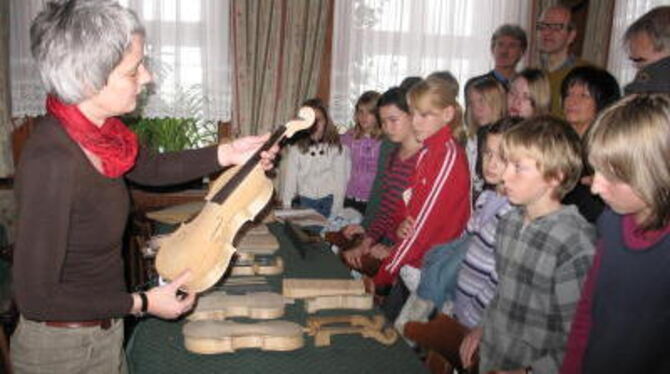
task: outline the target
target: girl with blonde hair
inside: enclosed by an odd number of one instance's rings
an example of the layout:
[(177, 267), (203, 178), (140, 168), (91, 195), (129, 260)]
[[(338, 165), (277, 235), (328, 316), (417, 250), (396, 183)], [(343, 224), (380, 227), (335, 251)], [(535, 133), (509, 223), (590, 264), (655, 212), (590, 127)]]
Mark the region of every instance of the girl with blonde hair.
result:
[(551, 93), (549, 80), (547, 74), (543, 70), (531, 68), (528, 68), (521, 71), (512, 81), (507, 98), (507, 109), (510, 116), (517, 116), (525, 118), (549, 113), (551, 101)]
[(474, 81), (467, 87), (465, 121), (467, 133), (466, 153), (468, 158), (472, 180), (473, 196), (475, 200), (483, 188), (484, 181), (481, 177), (481, 161), (479, 155), (479, 150), (482, 146), (481, 141), (483, 137), (482, 133), (484, 128), (504, 117), (507, 111), (506, 92), (503, 86), (495, 79), (491, 77), (484, 77)]
[(375, 91), (366, 91), (358, 99), (355, 108), (355, 127), (341, 137), (341, 143), (348, 147), (351, 160), (351, 173), (347, 184), (344, 203), (344, 207), (351, 207), (364, 214), (377, 170), (382, 131), (377, 114), (377, 104), (380, 94)]
[(452, 76), (449, 80), (444, 77), (430, 77), (413, 86), (408, 94), (408, 100), (413, 117), (412, 125), (417, 138), (423, 145), (409, 188), (403, 194), (405, 203), (400, 208), (398, 214), (402, 219), (397, 231), (398, 240), (383, 259), (379, 270), (374, 277), (375, 286), (384, 286), (391, 285), (402, 267), (407, 266), (409, 272), (418, 272), (425, 253), (434, 245), (452, 240), (461, 235), (470, 216), (470, 178), (466, 155), (462, 145), (466, 135), (461, 120), (461, 109), (456, 99), (458, 91), (458, 83)]

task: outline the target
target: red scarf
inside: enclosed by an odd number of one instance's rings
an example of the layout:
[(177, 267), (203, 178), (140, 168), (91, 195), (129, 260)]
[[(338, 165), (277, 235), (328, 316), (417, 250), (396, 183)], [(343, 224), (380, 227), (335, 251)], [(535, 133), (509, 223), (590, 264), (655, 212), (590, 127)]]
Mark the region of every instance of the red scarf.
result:
[(121, 176), (134, 166), (138, 150), (138, 142), (136, 134), (129, 129), (116, 117), (107, 118), (102, 126), (98, 127), (85, 117), (76, 105), (66, 105), (53, 96), (49, 95), (46, 102), (47, 111), (57, 118), (66, 131), (73, 140), (95, 155), (99, 157), (102, 163), (102, 174), (111, 178), (116, 178)]

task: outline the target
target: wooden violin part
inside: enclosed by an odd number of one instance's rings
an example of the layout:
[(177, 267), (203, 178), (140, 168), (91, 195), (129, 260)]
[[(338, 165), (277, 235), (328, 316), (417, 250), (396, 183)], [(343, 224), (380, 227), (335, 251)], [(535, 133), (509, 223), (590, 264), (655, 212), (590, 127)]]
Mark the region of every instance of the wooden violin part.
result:
[(245, 236), (240, 239), (236, 247), (240, 253), (263, 254), (274, 254), (279, 248), (279, 243), (276, 237), (270, 233), (264, 234), (259, 233), (255, 234), (247, 232)]
[(184, 290), (190, 292), (201, 292), (209, 288), (217, 282), (225, 272), (236, 249), (233, 244), (238, 231), (244, 223), (252, 220), (268, 203), (273, 193), (273, 183), (266, 175), (260, 164), (261, 152), (268, 150), (283, 138), (292, 136), (296, 132), (310, 127), (316, 118), (312, 108), (302, 107), (299, 113), (300, 119), (292, 121), (276, 130), (268, 141), (243, 165), (231, 168), (214, 181), (208, 194), (205, 198), (205, 205), (195, 218), (179, 227), (176, 231), (160, 241), (160, 249), (156, 258), (156, 268), (160, 276), (166, 280), (173, 280), (188, 269), (191, 273), (190, 279), (183, 285)]
[(282, 273), (284, 269), (284, 263), (281, 257), (276, 257), (272, 259), (273, 261), (258, 260), (254, 257), (241, 261), (237, 261), (231, 269), (231, 276), (241, 276), (264, 275), (277, 275)]
[(272, 234), (266, 224), (260, 224), (259, 225), (255, 225), (249, 229), (246, 233), (246, 234), (250, 236), (259, 235), (272, 235)]
[(256, 348), (266, 351), (290, 351), (298, 349), (304, 346), (303, 327), (296, 323), (285, 321), (269, 321), (254, 323), (240, 323), (229, 321), (222, 321), (203, 320), (186, 322), (182, 330), (184, 337), (184, 344), (186, 349), (191, 352), (201, 354), (209, 354), (230, 353), (240, 349)]
[(309, 298), (322, 296), (345, 295), (362, 295), (366, 293), (364, 284), (362, 280), (346, 279), (312, 279), (290, 278), (283, 279), (282, 294), (288, 298)]
[(260, 292), (250, 293), (243, 295), (230, 295), (223, 292), (212, 292), (199, 298), (196, 306), (193, 311), (188, 317), (189, 320), (223, 320), (234, 317), (245, 317), (255, 319), (272, 319), (279, 318), (284, 315), (286, 300), (283, 296), (277, 293), (265, 292)]
[(305, 299), (305, 308), (308, 313), (314, 313), (320, 310), (331, 309), (345, 309), (368, 310), (372, 309), (373, 305), (373, 294), (365, 294), (363, 295), (344, 295), (322, 296)]
[(361, 315), (353, 315), (349, 316), (311, 317), (307, 320), (307, 334), (314, 337), (314, 344), (318, 347), (331, 345), (331, 336), (341, 334), (359, 334), (364, 337), (374, 339), (380, 343), (386, 345), (391, 345), (397, 340), (398, 334), (396, 330), (391, 327), (384, 328), (385, 320), (383, 316), (374, 316), (369, 318)]

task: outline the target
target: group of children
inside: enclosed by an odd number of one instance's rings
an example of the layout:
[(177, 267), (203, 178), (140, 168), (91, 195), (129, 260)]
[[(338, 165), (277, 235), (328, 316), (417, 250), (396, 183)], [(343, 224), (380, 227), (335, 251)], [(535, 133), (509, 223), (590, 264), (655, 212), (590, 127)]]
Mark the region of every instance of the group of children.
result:
[[(320, 113), (310, 135), (289, 149), (282, 199), (286, 207), (297, 196), (298, 204), (316, 209), (328, 217), (348, 205), (364, 213), (372, 194), (378, 194), (379, 202), (363, 225), (349, 225), (342, 231), (349, 239), (358, 234), (363, 238), (342, 257), (351, 268), (361, 270), (367, 258), (378, 262), (367, 282), (378, 294), (404, 283), (410, 292), (416, 292), (427, 252), (439, 244), (459, 242), (460, 258), (449, 302), (435, 306), (439, 314), (430, 322), (443, 326), (438, 349), (455, 367), (513, 373), (646, 372), (655, 373), (670, 372), (670, 320), (667, 313), (670, 302), (670, 277), (666, 275), (670, 259), (670, 96), (662, 94), (629, 95), (604, 109), (584, 133), (578, 133), (573, 124), (547, 114), (550, 100), (547, 77), (541, 70), (525, 69), (510, 82), (509, 93), (496, 81), (474, 82), (466, 91), (468, 105), (464, 116), (457, 101), (458, 83), (449, 73), (434, 74), (408, 87), (394, 87), (380, 95), (367, 91), (356, 104), (356, 128), (340, 137), (319, 100), (306, 102)], [(580, 184), (607, 204), (595, 227), (574, 206), (561, 203)], [(405, 324), (405, 336), (412, 337), (422, 323)], [(594, 170), (593, 174), (583, 172), (586, 164)]]

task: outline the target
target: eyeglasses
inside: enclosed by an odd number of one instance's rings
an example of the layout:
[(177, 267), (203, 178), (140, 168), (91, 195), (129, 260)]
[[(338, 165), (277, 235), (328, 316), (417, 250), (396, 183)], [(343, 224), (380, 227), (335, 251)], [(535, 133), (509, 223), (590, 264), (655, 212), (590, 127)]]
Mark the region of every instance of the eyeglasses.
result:
[(552, 23), (538, 22), (536, 25), (536, 30), (541, 31), (545, 30), (549, 30), (555, 32), (561, 31), (569, 28), (569, 24), (559, 23)]

